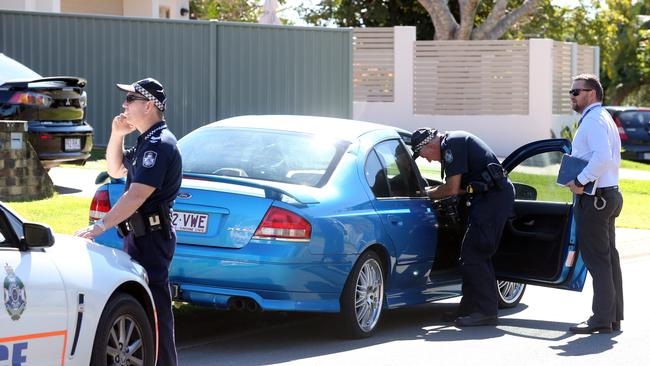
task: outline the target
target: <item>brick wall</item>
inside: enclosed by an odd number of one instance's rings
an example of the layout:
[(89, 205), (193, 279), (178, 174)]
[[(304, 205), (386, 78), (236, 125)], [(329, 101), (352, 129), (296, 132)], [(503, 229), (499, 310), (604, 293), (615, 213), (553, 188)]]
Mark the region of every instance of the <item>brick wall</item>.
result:
[(48, 174), (42, 166), (34, 149), (28, 141), (27, 134), (26, 121), (0, 121), (0, 201), (18, 201), (31, 200), (51, 197), (54, 192), (54, 186)]

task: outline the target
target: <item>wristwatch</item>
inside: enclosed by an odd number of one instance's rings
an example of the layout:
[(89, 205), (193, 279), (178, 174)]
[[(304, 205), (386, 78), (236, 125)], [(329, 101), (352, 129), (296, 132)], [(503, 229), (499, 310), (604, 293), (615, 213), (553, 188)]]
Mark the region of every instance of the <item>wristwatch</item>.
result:
[(584, 187), (584, 183), (583, 185), (578, 179), (577, 177), (574, 181), (575, 186), (578, 187)]
[(103, 219), (98, 219), (100, 220), (96, 220), (93, 224), (93, 226), (96, 226), (100, 228), (102, 232), (106, 231), (106, 228), (104, 224)]

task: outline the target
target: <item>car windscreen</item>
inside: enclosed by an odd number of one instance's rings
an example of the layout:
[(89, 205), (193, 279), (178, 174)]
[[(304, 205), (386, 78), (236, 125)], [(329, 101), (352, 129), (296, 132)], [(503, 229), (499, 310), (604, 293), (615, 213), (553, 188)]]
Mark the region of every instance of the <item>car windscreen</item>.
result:
[(348, 142), (301, 133), (263, 129), (229, 128), (205, 128), (194, 131), (181, 139), (178, 144), (183, 160), (183, 172), (227, 176), (244, 177), (254, 179), (319, 187), (326, 183), (348, 145)]
[(1, 85), (8, 81), (13, 80), (30, 80), (39, 79), (43, 77), (27, 67), (16, 61), (10, 58), (0, 54), (0, 85)]

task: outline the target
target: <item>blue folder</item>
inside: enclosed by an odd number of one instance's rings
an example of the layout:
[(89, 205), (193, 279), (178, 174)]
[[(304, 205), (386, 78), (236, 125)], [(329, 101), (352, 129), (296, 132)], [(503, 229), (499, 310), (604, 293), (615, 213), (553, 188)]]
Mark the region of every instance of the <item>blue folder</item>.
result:
[[(557, 179), (557, 184), (564, 186), (573, 180), (576, 180), (578, 176), (587, 165), (588, 161), (566, 154), (564, 154), (561, 163)], [(587, 183), (584, 187), (584, 192), (588, 194), (593, 194), (595, 190), (595, 181)]]

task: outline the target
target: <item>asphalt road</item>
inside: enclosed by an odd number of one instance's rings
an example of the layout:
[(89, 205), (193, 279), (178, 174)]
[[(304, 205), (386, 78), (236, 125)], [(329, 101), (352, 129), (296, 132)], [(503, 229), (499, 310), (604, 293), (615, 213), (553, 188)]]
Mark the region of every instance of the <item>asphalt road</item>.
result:
[(646, 280), (650, 277), (650, 252), (646, 235), (627, 235), (635, 239), (626, 243), (625, 238), (619, 241), (622, 250), (626, 316), (621, 332), (588, 336), (571, 334), (567, 330), (571, 326), (587, 319), (591, 312), (592, 288), (589, 276), (583, 292), (575, 292), (528, 286), (521, 304), (517, 308), (500, 312), (500, 326), (457, 329), (442, 320), (444, 314), (455, 309), (458, 299), (387, 312), (375, 336), (365, 340), (347, 340), (338, 338), (331, 326), (337, 319), (331, 316), (306, 314), (268, 313), (255, 314), (213, 311), (204, 309), (179, 314), (177, 321), (177, 338), (180, 365), (258, 365), (279, 364), (302, 365), (433, 365), (552, 365), (556, 364), (579, 365), (650, 365), (650, 315), (647, 304), (649, 299)]

